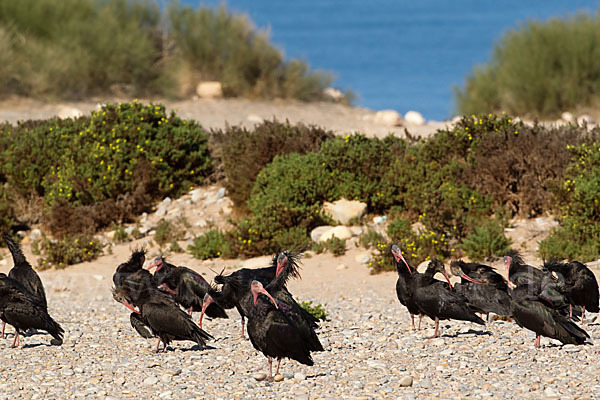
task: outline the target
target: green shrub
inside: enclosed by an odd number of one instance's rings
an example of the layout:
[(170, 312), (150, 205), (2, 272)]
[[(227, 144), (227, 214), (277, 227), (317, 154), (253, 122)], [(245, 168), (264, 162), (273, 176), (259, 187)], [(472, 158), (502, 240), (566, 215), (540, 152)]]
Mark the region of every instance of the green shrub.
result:
[(124, 227), (122, 226), (114, 226), (114, 232), (113, 241), (116, 243), (122, 243), (131, 240)]
[[(0, 176), (6, 180), (6, 190), (21, 198), (42, 197), (49, 208), (46, 217), (46, 225), (55, 236), (62, 237), (83, 232), (90, 234), (110, 224), (128, 221), (137, 213), (151, 205), (155, 199), (169, 195), (178, 196), (189, 190), (192, 185), (199, 184), (213, 169), (207, 143), (208, 137), (197, 123), (182, 120), (173, 114), (167, 115), (164, 106), (134, 103), (107, 104), (90, 116), (77, 119), (30, 121), (15, 126), (3, 125), (0, 131), (0, 151), (4, 162), (0, 164)], [(28, 223), (38, 221), (22, 221)]]
[(184, 251), (185, 250), (181, 247), (176, 239), (173, 239), (171, 242), (169, 249), (170, 252), (175, 253), (183, 253)]
[(545, 258), (576, 259), (585, 262), (596, 259), (600, 251), (600, 145), (599, 141), (594, 143), (567, 147), (573, 157), (565, 174), (565, 178), (558, 194), (560, 210), (559, 220), (560, 226), (553, 230), (550, 236), (541, 242), (539, 248), (540, 255)]
[(224, 130), (216, 130), (212, 132), (211, 137), (216, 143), (217, 150), (223, 163), (225, 178), (225, 186), (229, 196), (234, 203), (236, 207), (244, 209), (257, 175), (277, 155), (296, 153), (302, 154), (312, 151), (318, 151), (322, 142), (333, 137), (333, 133), (318, 127), (299, 124), (290, 126), (289, 122), (281, 123), (274, 120), (263, 122), (250, 131), (242, 127), (228, 127)]
[(182, 239), (185, 234), (185, 230), (180, 226), (172, 221), (161, 219), (156, 227), (154, 237), (154, 241), (162, 248), (168, 243), (173, 241)]
[(313, 305), (313, 301), (302, 301), (299, 305), (305, 310), (308, 312), (316, 318), (323, 321), (327, 320), (328, 314), (328, 313), (322, 304), (318, 303), (320, 304)]
[(307, 248), (310, 242), (306, 228), (300, 226), (296, 226), (280, 232), (276, 233), (273, 237), (273, 242), (277, 249), (281, 250), (286, 249), (292, 249), (296, 250), (303, 249)]
[(510, 250), (511, 240), (505, 237), (503, 224), (495, 220), (487, 220), (476, 226), (474, 231), (470, 234), (461, 242), (460, 247), (472, 261), (483, 261), (487, 259), (493, 259), (505, 254)]
[(228, 244), (223, 233), (216, 229), (212, 229), (202, 235), (195, 237), (193, 241), (193, 244), (188, 246), (188, 250), (195, 258), (202, 259), (207, 259), (220, 257), (229, 254)]
[(324, 241), (320, 241), (312, 244), (311, 248), (315, 253), (320, 254), (326, 251), (328, 251), (336, 257), (344, 255), (346, 251), (346, 240), (338, 238), (334, 236)]
[(46, 269), (54, 266), (57, 268), (63, 268), (70, 265), (93, 260), (102, 254), (102, 244), (94, 238), (83, 235), (75, 237), (68, 237), (62, 240), (56, 241), (52, 241), (44, 237), (41, 242), (41, 251), (43, 255), (38, 261), (38, 265), (40, 269)]
[(495, 46), (490, 61), (483, 66), (478, 67), (467, 77), (464, 89), (456, 89), (456, 98), (459, 112), (464, 114), (504, 111), (520, 115), (527, 114), (543, 117), (554, 117), (566, 110), (573, 110), (593, 105), (599, 101), (600, 76), (596, 73), (600, 68), (600, 15), (590, 16), (583, 13), (566, 19), (553, 19), (546, 22), (537, 22), (531, 21), (505, 34)]
[(386, 238), (380, 233), (372, 229), (368, 229), (368, 231), (362, 234), (359, 238), (359, 244), (366, 249), (379, 247), (378, 245), (383, 243), (387, 243)]

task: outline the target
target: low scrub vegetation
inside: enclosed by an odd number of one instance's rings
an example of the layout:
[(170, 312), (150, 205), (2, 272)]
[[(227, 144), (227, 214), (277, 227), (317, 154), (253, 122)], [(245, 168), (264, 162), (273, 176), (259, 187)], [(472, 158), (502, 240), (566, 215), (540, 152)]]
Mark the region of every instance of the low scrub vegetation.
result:
[(218, 9), (184, 6), (175, 1), (162, 8), (157, 2), (149, 0), (23, 0), (1, 2), (0, 7), (0, 96), (21, 95), (49, 99), (57, 98), (72, 99), (100, 95), (134, 96), (158, 95), (177, 96), (190, 95), (199, 81), (216, 80), (222, 82), (224, 95), (272, 98), (293, 98), (301, 100), (323, 100), (323, 90), (332, 82), (328, 73), (310, 71), (307, 64), (298, 60), (284, 60), (282, 53), (270, 43), (267, 33), (256, 29), (247, 17), (230, 14), (224, 7)]
[(323, 305), (319, 303), (317, 304), (313, 304), (313, 301), (302, 301), (299, 305), (306, 311), (312, 315), (319, 320), (325, 321), (328, 317), (328, 313)]
[(564, 111), (581, 109), (598, 104), (599, 100), (600, 77), (597, 72), (600, 68), (600, 44), (599, 40), (600, 24), (600, 14), (593, 15), (580, 14), (564, 19), (553, 19), (546, 22), (530, 21), (505, 34), (495, 46), (491, 58), (486, 64), (476, 67), (467, 78), (464, 87), (456, 90), (456, 99), (459, 113), (468, 114), (495, 111), (505, 111), (512, 114), (542, 117), (557, 117)]

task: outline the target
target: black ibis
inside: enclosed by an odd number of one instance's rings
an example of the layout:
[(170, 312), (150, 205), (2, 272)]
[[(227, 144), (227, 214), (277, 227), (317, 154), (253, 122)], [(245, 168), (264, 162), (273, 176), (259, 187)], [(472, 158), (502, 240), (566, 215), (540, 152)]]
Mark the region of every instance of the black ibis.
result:
[(422, 314), (414, 301), (411, 283), (411, 279), (420, 273), (414, 268), (412, 268), (406, 261), (403, 256), (400, 248), (395, 243), (391, 247), (391, 252), (394, 258), (398, 275), (398, 279), (396, 285), (396, 293), (400, 303), (406, 307), (411, 317), (411, 324), (413, 331), (415, 328), (414, 319), (414, 315), (419, 315), (419, 330), (421, 327)]
[(506, 278), (510, 285), (514, 287), (522, 285), (527, 285), (538, 292), (539, 292), (540, 286), (545, 274), (541, 269), (525, 264), (521, 256), (517, 251), (511, 250), (504, 257), (504, 262)]
[[(167, 262), (162, 256), (158, 256), (148, 267), (148, 270), (155, 268), (154, 278), (161, 289), (165, 290), (169, 293), (173, 294), (175, 301), (187, 310), (188, 314), (192, 317), (192, 312), (198, 312), (202, 311), (204, 297), (208, 292), (210, 288), (210, 284), (198, 273), (184, 266), (176, 266)], [(212, 318), (228, 318), (224, 309), (217, 303), (213, 303), (208, 306), (205, 311), (206, 315)], [(200, 328), (202, 326), (200, 321)]]
[[(421, 313), (426, 315), (435, 321), (435, 329), (433, 337), (439, 337), (439, 320), (450, 319), (463, 320), (485, 325), (484, 321), (476, 315), (469, 305), (466, 297), (453, 291), (443, 263), (437, 259), (433, 259), (429, 264), (425, 272), (411, 279), (411, 284), (414, 295), (413, 299), (419, 308)], [(448, 283), (434, 279), (434, 275), (438, 273), (442, 273)]]
[[(140, 270), (125, 277), (118, 288), (114, 288), (118, 295), (114, 295), (117, 301), (122, 300), (123, 304), (129, 303), (138, 307), (141, 318), (135, 318), (149, 328), (155, 336), (159, 338), (156, 349), (158, 353), (160, 342), (164, 344), (163, 351), (172, 340), (183, 341), (194, 341), (201, 347), (207, 346), (205, 341), (213, 337), (197, 326), (191, 319), (187, 313), (183, 311), (171, 297), (157, 289), (153, 284), (154, 280), (148, 281), (148, 271)], [(137, 332), (144, 336), (141, 332)], [(132, 310), (137, 313), (135, 309)]]
[(5, 273), (0, 273), (0, 318), (4, 322), (14, 327), (16, 331), (14, 340), (11, 347), (17, 347), (20, 341), (19, 334), (23, 331), (30, 329), (46, 330), (53, 338), (50, 343), (53, 345), (61, 345), (63, 341), (63, 337), (64, 331), (58, 323), (50, 316), (45, 308), (39, 303), (39, 299), (33, 295), (19, 282), (9, 277)]
[(477, 310), (479, 312), (488, 314), (488, 321), (490, 312), (503, 316), (510, 316), (510, 297), (508, 293), (508, 287), (507, 283), (501, 275), (494, 271), (493, 267), (482, 264), (474, 263), (468, 263), (461, 260), (451, 261), (450, 268), (452, 275), (461, 277), (461, 282), (454, 285), (453, 289), (456, 293), (461, 294), (467, 298), (470, 307)]
[[(1, 235), (11, 253), (14, 264), (13, 268), (10, 270), (8, 276), (17, 281), (30, 293), (37, 304), (47, 311), (47, 300), (43, 284), (39, 276), (26, 259), (19, 245), (13, 241), (10, 235), (6, 231)], [(3, 324), (1, 336), (4, 339), (5, 324)]]
[(272, 360), (274, 357), (278, 361), (276, 373), (278, 375), (281, 358), (288, 358), (293, 359), (303, 364), (311, 366), (314, 364), (311, 354), (314, 348), (323, 349), (312, 328), (306, 324), (297, 324), (292, 317), (278, 307), (278, 303), (258, 281), (251, 281), (250, 291), (242, 301), (248, 312), (247, 316), (248, 320), (247, 328), (250, 339), (254, 347), (265, 355), (268, 359), (269, 371), (268, 379), (272, 381)]
[[(271, 282), (278, 272), (283, 272), (287, 265), (291, 272), (285, 275), (285, 280), (289, 277), (299, 277), (297, 265), (297, 261), (300, 257), (298, 253), (288, 251), (284, 251), (275, 255), (272, 260), (272, 266), (255, 269), (243, 268), (235, 271), (229, 275), (220, 274), (214, 277), (214, 282), (222, 285), (221, 291), (210, 290), (203, 307), (208, 307), (213, 301), (219, 303), (223, 308), (227, 309), (235, 307), (240, 314), (242, 322), (241, 329), (242, 337), (244, 337), (244, 327), (245, 315), (243, 310), (240, 306), (241, 301), (247, 293), (249, 285), (253, 280), (257, 280), (265, 286)], [(200, 319), (201, 324), (204, 315), (202, 312)]]
[(546, 298), (542, 293), (538, 295), (534, 293), (537, 289), (535, 286), (524, 284), (515, 288), (511, 294), (511, 313), (518, 325), (535, 332), (536, 336), (534, 347), (540, 347), (540, 341), (541, 335), (559, 340), (564, 344), (583, 344), (589, 336), (584, 330), (579, 327), (570, 319), (555, 309), (553, 302)]
[(586, 310), (596, 313), (600, 311), (599, 306), (599, 293), (598, 284), (594, 274), (587, 266), (577, 261), (565, 262), (561, 262), (558, 260), (551, 260), (544, 263), (543, 268), (548, 271), (557, 275), (563, 286), (563, 291), (567, 298), (570, 305), (570, 316), (573, 316), (573, 305), (582, 306), (581, 318), (582, 324), (584, 315)]

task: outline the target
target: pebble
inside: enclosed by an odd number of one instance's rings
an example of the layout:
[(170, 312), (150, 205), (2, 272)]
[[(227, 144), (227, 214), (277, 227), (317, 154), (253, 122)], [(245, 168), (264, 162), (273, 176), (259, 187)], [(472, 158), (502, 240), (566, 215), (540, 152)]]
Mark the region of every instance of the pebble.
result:
[(282, 374), (278, 374), (274, 376), (274, 381), (276, 382), (280, 382), (284, 380), (284, 376)]
[(421, 379), (420, 386), (425, 389), (429, 389), (433, 388), (433, 384), (430, 379), (426, 378), (422, 380)]
[(159, 381), (159, 379), (153, 376), (149, 377), (148, 377), (143, 381), (143, 385), (148, 386), (152, 386), (158, 383)]
[(265, 373), (255, 373), (253, 376), (253, 378), (257, 381), (262, 381), (266, 379), (267, 378), (267, 374)]
[(306, 375), (305, 375), (302, 373), (295, 373), (293, 377), (295, 377), (293, 378), (299, 381), (302, 381), (306, 379)]
[(401, 387), (409, 387), (413, 385), (413, 377), (411, 376), (405, 376), (401, 378), (398, 383)]

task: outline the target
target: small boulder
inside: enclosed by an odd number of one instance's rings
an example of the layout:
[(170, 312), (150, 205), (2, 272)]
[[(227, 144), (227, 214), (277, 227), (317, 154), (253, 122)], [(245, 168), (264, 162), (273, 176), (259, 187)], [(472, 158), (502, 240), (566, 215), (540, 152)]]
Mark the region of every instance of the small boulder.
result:
[(589, 125), (590, 124), (594, 123), (594, 122), (591, 116), (586, 114), (582, 114), (584, 115), (580, 115), (577, 119), (577, 123), (580, 125), (584, 124), (584, 123)]
[(570, 123), (574, 123), (575, 122), (575, 118), (573, 114), (569, 112), (563, 112), (561, 115), (561, 119), (566, 122)]
[(313, 242), (318, 242), (323, 234), (334, 227), (330, 226), (325, 225), (327, 226), (320, 226), (312, 230), (310, 235)]
[(389, 126), (397, 126), (402, 125), (403, 120), (401, 115), (397, 111), (393, 110), (382, 110), (375, 113), (374, 119), (374, 123), (378, 125)]
[(348, 227), (344, 226), (337, 226), (333, 227), (322, 234), (318, 241), (322, 242), (334, 237), (343, 240), (349, 239), (353, 236), (352, 232)]
[(205, 81), (199, 83), (196, 88), (196, 94), (201, 98), (219, 98), (223, 96), (222, 86), (221, 82), (215, 81)]
[(34, 241), (39, 240), (42, 238), (42, 234), (40, 229), (34, 228), (36, 229), (31, 230), (29, 237), (30, 237), (31, 241)]
[(412, 376), (405, 376), (401, 378), (398, 383), (400, 387), (409, 387), (413, 385), (413, 380)]
[(416, 126), (421, 126), (425, 124), (425, 119), (419, 112), (415, 111), (409, 111), (405, 114), (404, 119), (404, 121), (408, 124)]
[(333, 101), (338, 102), (344, 99), (344, 94), (343, 92), (339, 90), (334, 88), (329, 87), (323, 90), (323, 95), (327, 98)]
[(351, 219), (362, 216), (365, 212), (368, 204), (358, 201), (350, 201), (343, 198), (332, 203), (330, 202), (324, 202), (323, 207), (324, 213), (331, 217), (335, 221), (341, 224), (348, 224)]

